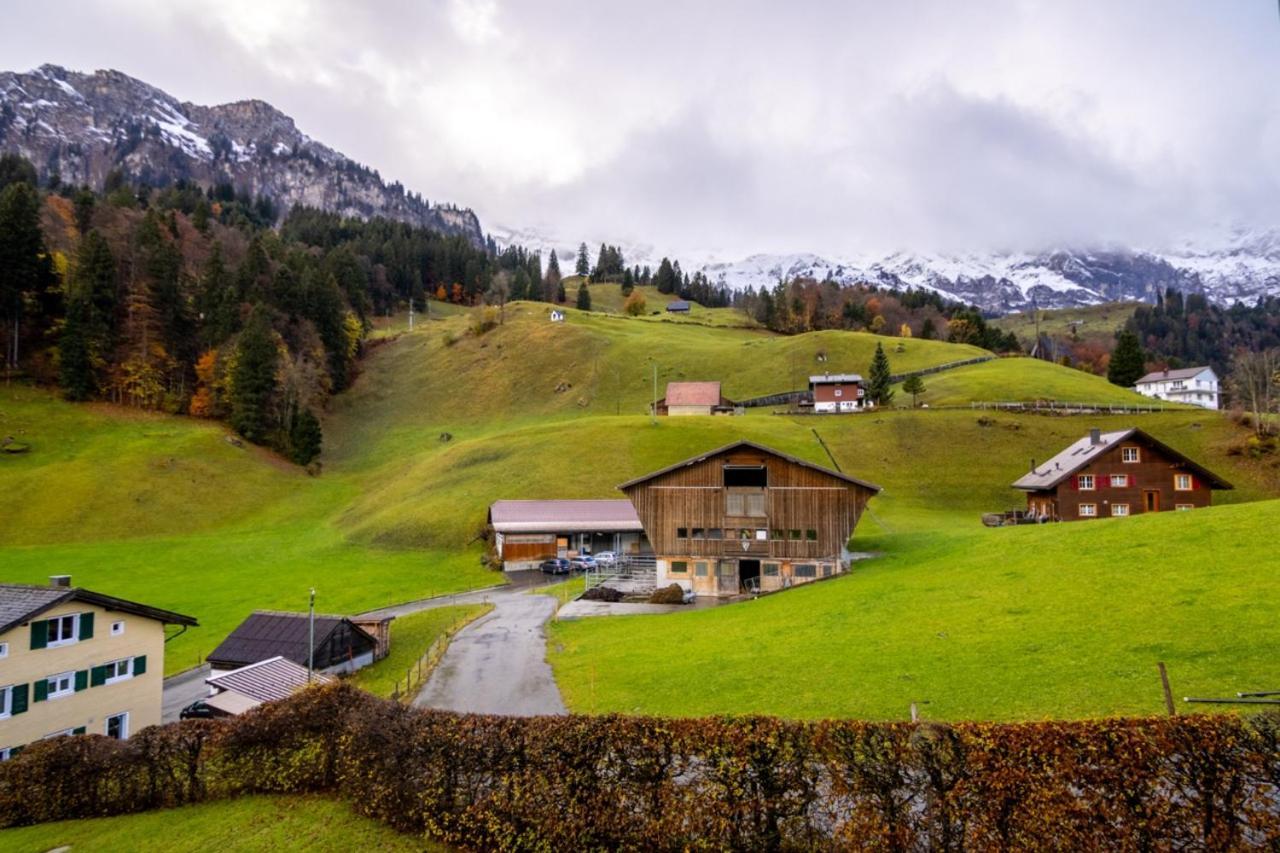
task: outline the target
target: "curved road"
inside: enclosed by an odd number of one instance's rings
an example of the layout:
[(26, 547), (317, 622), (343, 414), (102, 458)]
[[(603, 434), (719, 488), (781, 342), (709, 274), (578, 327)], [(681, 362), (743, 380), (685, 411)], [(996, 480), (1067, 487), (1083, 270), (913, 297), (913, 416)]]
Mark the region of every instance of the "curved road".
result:
[(486, 597), (496, 605), (493, 611), (470, 624), (453, 637), (445, 654), (414, 701), (413, 706), (465, 712), (528, 716), (567, 713), (546, 657), (546, 623), (557, 610), (558, 601), (550, 596), (529, 594), (518, 588), (490, 591)]

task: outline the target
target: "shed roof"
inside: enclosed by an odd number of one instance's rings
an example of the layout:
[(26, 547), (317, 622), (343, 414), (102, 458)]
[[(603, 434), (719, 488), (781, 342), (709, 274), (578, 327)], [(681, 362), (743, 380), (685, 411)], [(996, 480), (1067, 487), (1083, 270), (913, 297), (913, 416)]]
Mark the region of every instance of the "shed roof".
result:
[(1210, 369), (1207, 365), (1195, 367), (1155, 371), (1147, 374), (1138, 380), (1136, 384), (1143, 384), (1171, 380), (1183, 380), (1192, 378)]
[(871, 490), (878, 493), (883, 490), (880, 486), (823, 466), (818, 465), (747, 440), (740, 440), (724, 446), (670, 465), (658, 470), (620, 484), (618, 488), (624, 490), (630, 487), (656, 478), (681, 468), (699, 464), (713, 457), (743, 447), (747, 447), (771, 455), (789, 462)]
[(809, 381), (810, 385), (827, 384), (860, 383), (864, 380), (860, 374), (852, 373), (847, 374), (834, 374), (814, 375), (809, 377)]
[(1084, 436), (1047, 461), (1041, 464), (1014, 482), (1013, 487), (1027, 491), (1038, 491), (1053, 488), (1083, 467), (1124, 441), (1136, 439), (1177, 459), (1206, 479), (1214, 489), (1231, 489), (1232, 485), (1179, 452), (1158, 441), (1140, 429), (1132, 428), (1118, 431), (1099, 433), (1098, 443), (1094, 443), (1091, 435)]
[[(236, 665), (259, 662), (277, 656), (282, 656), (300, 665), (304, 665), (308, 659), (309, 618), (307, 613), (268, 611), (254, 611), (209, 654), (207, 660), (211, 663)], [(345, 622), (351, 625), (351, 630), (366, 638), (371, 646), (376, 644), (376, 639), (346, 618), (341, 616), (316, 614), (315, 619), (315, 648), (320, 649), (336, 629)]]
[(668, 312), (675, 311), (690, 311), (690, 303), (685, 300), (673, 300), (667, 304), (666, 309)]
[[(281, 656), (277, 656), (205, 679), (206, 683), (220, 690), (230, 690), (261, 702), (283, 699), (308, 685), (307, 668)], [(318, 672), (313, 674), (311, 684), (321, 684), (331, 682), (331, 677)]]
[(79, 588), (15, 584), (0, 584), (0, 634), (5, 632), (65, 602), (78, 601), (102, 607), (108, 610), (133, 614), (165, 623), (192, 626), (198, 625), (197, 618)]
[(489, 511), (489, 520), (495, 531), (503, 533), (529, 533), (534, 532), (557, 533), (618, 531), (640, 531), (644, 528), (630, 500), (608, 500), (500, 500), (493, 503)]
[(203, 700), (204, 704), (230, 715), (240, 715), (262, 704), (260, 700), (251, 697), (233, 690), (228, 689), (207, 698)]
[(668, 382), (666, 389), (666, 395), (664, 399), (667, 406), (719, 406), (721, 399), (721, 383), (717, 381), (692, 381), (688, 382)]

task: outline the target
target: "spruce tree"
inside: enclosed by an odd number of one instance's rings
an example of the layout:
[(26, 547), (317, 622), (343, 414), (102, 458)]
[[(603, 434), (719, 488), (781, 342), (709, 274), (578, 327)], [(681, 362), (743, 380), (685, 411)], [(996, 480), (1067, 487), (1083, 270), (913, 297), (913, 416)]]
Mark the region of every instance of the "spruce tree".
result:
[(303, 409), (295, 413), (290, 430), (290, 455), (292, 460), (299, 465), (306, 465), (319, 456), (322, 448), (322, 433), (319, 421), (310, 409)]
[(68, 304), (64, 325), (59, 339), (60, 383), (66, 398), (73, 401), (83, 401), (93, 396), (96, 386), (85, 321), (86, 305), (83, 301), (75, 300)]
[(552, 249), (546, 272), (543, 281), (543, 299), (548, 302), (556, 301), (556, 297), (561, 285), (562, 276), (556, 251)]
[(565, 304), (567, 300), (567, 293), (563, 281), (560, 281), (557, 285), (555, 297), (556, 304)]
[(888, 405), (892, 401), (894, 394), (892, 387), (891, 370), (889, 361), (882, 345), (878, 343), (869, 372), (867, 391), (872, 403), (878, 406)]
[(271, 428), (269, 411), (272, 397), (276, 389), (275, 375), (278, 356), (275, 339), (267, 311), (264, 307), (258, 306), (253, 312), (241, 335), (237, 350), (237, 358), (232, 376), (231, 413), (231, 426), (243, 436), (256, 443), (265, 443)]
[(0, 337), (7, 342), (3, 357), (6, 369), (16, 368), (19, 357), (20, 327), (26, 295), (46, 291), (54, 278), (39, 220), (40, 203), (38, 193), (24, 180), (19, 180), (6, 187), (0, 194)]
[(1121, 387), (1133, 387), (1145, 372), (1145, 356), (1136, 333), (1126, 329), (1119, 332), (1115, 349), (1112, 353), (1107, 376), (1109, 381)]
[(575, 273), (579, 276), (588, 276), (590, 273), (590, 262), (588, 256), (588, 251), (587, 246), (584, 241), (579, 248), (575, 268)]
[(587, 283), (584, 281), (579, 284), (576, 302), (576, 307), (580, 310), (587, 311), (591, 311), (591, 299)]
[(923, 380), (919, 374), (912, 374), (905, 379), (903, 383), (902, 390), (906, 393), (910, 394), (912, 398), (912, 408), (916, 406), (918, 395), (922, 394), (926, 389)]

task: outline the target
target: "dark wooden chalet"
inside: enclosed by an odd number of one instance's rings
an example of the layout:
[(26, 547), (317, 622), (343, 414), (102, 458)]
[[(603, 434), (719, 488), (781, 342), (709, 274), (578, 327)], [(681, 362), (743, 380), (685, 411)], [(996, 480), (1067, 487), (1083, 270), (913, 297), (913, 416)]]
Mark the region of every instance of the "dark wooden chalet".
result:
[(1012, 485), (1027, 492), (1027, 515), (1036, 520), (1073, 520), (1104, 517), (1121, 517), (1150, 512), (1194, 509), (1211, 505), (1213, 489), (1232, 489), (1231, 484), (1139, 429), (1104, 433), (1096, 429), (1039, 466), (1032, 460), (1031, 470)]
[[(230, 634), (206, 659), (214, 670), (232, 670), (279, 656), (305, 667), (308, 663), (309, 618), (307, 613), (266, 611), (255, 611)], [(351, 672), (373, 662), (377, 651), (377, 639), (345, 617), (316, 614), (314, 629), (315, 647), (314, 666), (317, 671), (337, 673)]]
[(747, 441), (739, 441), (625, 483), (619, 487), (633, 503), (655, 553), (658, 585), (678, 582), (700, 595), (733, 595), (745, 590), (774, 590), (843, 572), (847, 567), (845, 549), (867, 501), (881, 490), (876, 485)]

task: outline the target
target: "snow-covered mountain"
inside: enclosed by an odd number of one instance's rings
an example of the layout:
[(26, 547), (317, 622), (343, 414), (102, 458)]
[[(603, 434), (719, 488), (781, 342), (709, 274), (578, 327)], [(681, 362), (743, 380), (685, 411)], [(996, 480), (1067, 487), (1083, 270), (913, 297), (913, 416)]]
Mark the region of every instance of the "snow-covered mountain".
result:
[(144, 82), (113, 70), (82, 74), (49, 64), (27, 73), (0, 72), (0, 151), (16, 151), (34, 163), (44, 179), (56, 174), (63, 182), (101, 187), (108, 173), (118, 168), (135, 181), (162, 186), (183, 178), (207, 185), (224, 182), (272, 200), (283, 213), (297, 203), (356, 217), (384, 216), (454, 234), (463, 234), (479, 246), (485, 237), (472, 210), (432, 203), (395, 182), (384, 182), (378, 173), (319, 143), (297, 129), (293, 119), (263, 101), (252, 100), (207, 107), (183, 102)]

